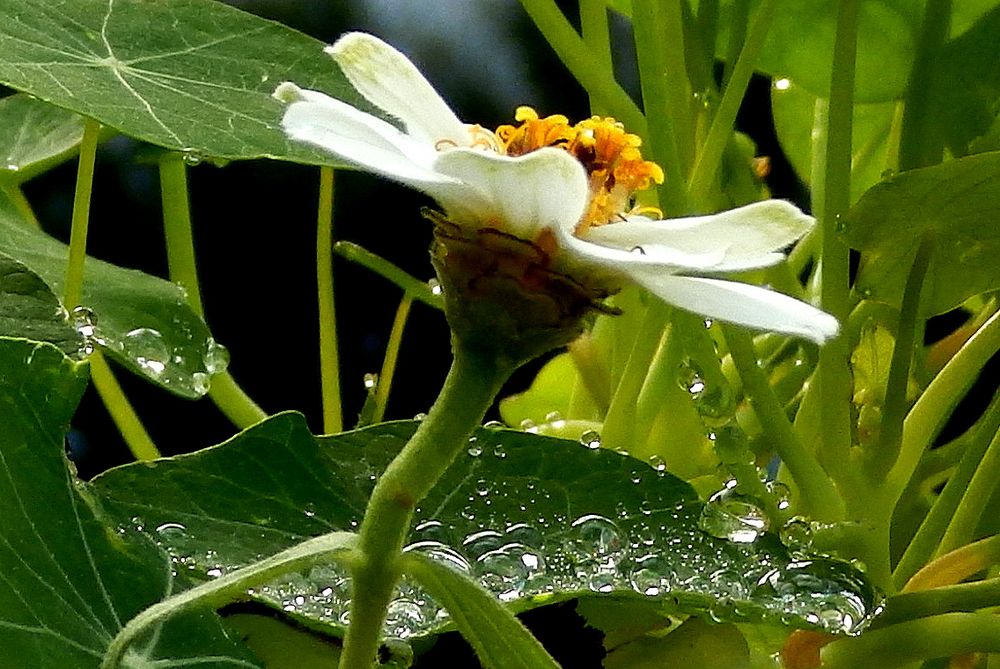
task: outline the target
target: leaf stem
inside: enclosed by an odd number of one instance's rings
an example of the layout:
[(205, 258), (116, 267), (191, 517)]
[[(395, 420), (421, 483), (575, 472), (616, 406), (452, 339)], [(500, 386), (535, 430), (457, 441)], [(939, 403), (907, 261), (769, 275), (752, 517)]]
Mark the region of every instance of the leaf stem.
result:
[(27, 199), (20, 185), (13, 183), (7, 183), (2, 185), (2, 189), (23, 219), (36, 228), (40, 228), (40, 224), (29, 201)]
[(844, 504), (833, 484), (818, 462), (799, 440), (780, 404), (770, 388), (767, 377), (757, 363), (751, 337), (744, 329), (723, 323), (722, 330), (748, 397), (762, 425), (773, 442), (775, 450), (792, 476), (802, 495), (803, 510), (816, 520), (833, 521), (843, 518)]
[(68, 309), (72, 309), (81, 304), (88, 227), (96, 154), (100, 131), (100, 122), (89, 118), (85, 122), (80, 149), (73, 207), (68, 259), (64, 291), (64, 306)]
[[(849, 208), (850, 194), (852, 129), (858, 9), (858, 0), (841, 0), (839, 5), (826, 128), (821, 190), (822, 204), (820, 224), (820, 301), (823, 309), (845, 324), (849, 314), (849, 250), (836, 236), (837, 220)], [(847, 338), (841, 335), (828, 342), (821, 348), (817, 370), (817, 379), (820, 386), (820, 461), (835, 464), (831, 473), (843, 481), (846, 477), (840, 470), (848, 468), (848, 457), (851, 444), (850, 413), (852, 386)]]
[[(610, 39), (608, 15), (606, 0), (580, 0), (579, 5), (580, 18), (583, 41), (589, 51), (594, 54), (605, 70), (613, 75), (614, 71)], [(599, 115), (609, 115), (609, 111), (598, 97), (588, 91), (591, 113)]]
[(748, 35), (723, 92), (723, 96), (697, 158), (688, 183), (688, 195), (694, 203), (706, 202), (727, 144), (732, 132), (736, 117), (755, 67), (757, 59), (763, 47), (775, 13), (778, 0), (763, 0), (753, 18)]
[(88, 357), (91, 375), (95, 388), (134, 457), (139, 461), (158, 459), (161, 455), (123, 391), (101, 351), (96, 349)]
[(972, 539), (984, 511), (985, 504), (992, 496), (998, 484), (997, 473), (1000, 469), (1000, 431), (994, 430), (994, 435), (965, 491), (938, 547), (937, 554), (944, 553), (963, 545)]
[(545, 39), (576, 79), (601, 106), (607, 109), (632, 132), (642, 137), (648, 136), (646, 120), (639, 108), (615, 79), (613, 72), (605, 68), (600, 56), (591, 52), (553, 0), (521, 0), (522, 5)]
[(344, 241), (336, 241), (333, 246), (334, 252), (349, 261), (360, 265), (386, 279), (400, 288), (414, 299), (436, 309), (441, 309), (443, 305), (443, 300), (440, 294), (433, 291), (427, 282), (421, 281), (384, 259), (356, 244)]
[(904, 592), (927, 590), (955, 584), (960, 582), (1000, 561), (1000, 535), (994, 535), (944, 553), (926, 565), (910, 578), (903, 589)]
[(147, 608), (130, 620), (112, 640), (99, 669), (116, 669), (120, 666), (128, 648), (139, 636), (170, 618), (196, 608), (216, 608), (237, 600), (245, 598), (247, 589), (301, 568), (311, 566), (328, 559), (349, 559), (350, 552), (356, 543), (357, 535), (345, 532), (335, 532), (310, 539), (253, 564), (233, 571), (167, 598)]
[(870, 470), (874, 480), (879, 480), (888, 472), (898, 455), (907, 405), (907, 391), (913, 357), (921, 297), (924, 283), (934, 249), (934, 238), (926, 234), (921, 240), (908, 275), (899, 315), (895, 342), (888, 372), (879, 437), (874, 449), (870, 454)]
[[(188, 306), (204, 320), (204, 310), (198, 277), (188, 194), (187, 167), (181, 154), (172, 152), (165, 155), (159, 162), (159, 169), (165, 240), (169, 278), (186, 290)], [(265, 418), (266, 414), (239, 386), (227, 370), (212, 376), (208, 396), (232, 423), (242, 429), (257, 423)]]
[(502, 365), (490, 354), (468, 348), (454, 339), (454, 359), (440, 395), (408, 443), (380, 477), (374, 489), (361, 526), (352, 583), (351, 623), (346, 636), (340, 663), (340, 669), (371, 669), (380, 641), (387, 608), (400, 573), (400, 557), (414, 509), (466, 445), (468, 438), (513, 370)]
[(405, 292), (397, 309), (388, 341), (384, 360), (378, 378), (375, 396), (375, 405), (372, 417), (372, 423), (381, 422), (384, 418), (389, 394), (397, 363), (403, 333), (414, 298)]
[(662, 3), (657, 0), (634, 0), (633, 5), (633, 27), (644, 107), (649, 125), (648, 141), (654, 161), (664, 169), (665, 177), (664, 184), (658, 188), (660, 206), (666, 216), (677, 216), (690, 213), (685, 185), (693, 142), (693, 124), (690, 111), (691, 98), (684, 58), (684, 37), (679, 3)]
[[(978, 518), (983, 502), (987, 497), (973, 497), (970, 483), (973, 477), (983, 475), (995, 477), (995, 469), (987, 468), (984, 456), (988, 449), (999, 451), (991, 442), (1000, 427), (1000, 393), (993, 400), (975, 429), (972, 437), (965, 449), (957, 466), (909, 543), (894, 571), (893, 578), (898, 588), (904, 585), (921, 566), (925, 564), (936, 554), (946, 552), (942, 546), (942, 536), (957, 522), (959, 506), (975, 508), (974, 514)], [(966, 509), (962, 515), (969, 514), (972, 509)], [(952, 541), (954, 548), (958, 543)]]
[(928, 0), (925, 4), (925, 9), (913, 63), (907, 84), (899, 143), (898, 166), (900, 170), (908, 170), (940, 163), (943, 155), (944, 137), (941, 128), (940, 116), (935, 113), (940, 102), (934, 89), (936, 85), (935, 66), (940, 57), (940, 52), (951, 28), (952, 0)]
[(320, 368), (323, 424), (324, 434), (340, 433), (343, 429), (343, 417), (339, 371), (339, 358), (336, 319), (332, 255), (333, 247), (333, 224), (334, 172), (333, 167), (323, 166), (320, 170), (319, 199), (317, 221), (316, 257), (318, 298)]
[(889, 491), (891, 505), (895, 505), (917, 467), (921, 457), (943, 425), (947, 417), (974, 381), (985, 364), (1000, 348), (1000, 311), (989, 318), (949, 361), (929, 384), (911, 409), (904, 423), (899, 457), (887, 476), (883, 487)]

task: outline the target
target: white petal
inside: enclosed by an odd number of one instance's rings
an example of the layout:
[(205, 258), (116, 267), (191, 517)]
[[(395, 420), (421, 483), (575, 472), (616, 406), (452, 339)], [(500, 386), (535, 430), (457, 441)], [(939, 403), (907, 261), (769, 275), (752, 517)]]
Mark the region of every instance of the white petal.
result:
[(470, 132), (408, 58), (391, 46), (370, 34), (355, 32), (346, 34), (326, 50), (335, 60), (353, 86), (374, 105), (403, 122), (408, 134), (433, 146), (443, 141), (455, 146), (466, 146), (470, 144)]
[[(490, 207), (486, 217), (494, 219), (491, 226), (523, 239), (534, 241), (542, 230), (547, 228), (558, 234), (559, 230), (572, 229), (579, 220), (587, 204), (589, 189), (583, 167), (577, 160), (561, 149), (543, 148), (518, 157), (509, 157), (475, 149), (456, 149), (439, 154), (435, 164), (436, 170), (472, 186), (489, 198)], [(489, 220), (480, 220), (478, 224), (491, 225)]]
[(440, 201), (460, 202), (466, 207), (485, 207), (486, 203), (478, 194), (477, 190), (434, 170), (433, 164), (438, 154), (433, 148), (406, 135), (388, 123), (319, 92), (299, 89), (291, 84), (282, 84), (275, 93), (275, 97), (290, 102), (282, 121), (283, 130), (293, 139), (315, 145), (355, 166), (405, 184), (426, 193)]
[(648, 271), (644, 266), (632, 266), (629, 273), (634, 281), (668, 303), (686, 310), (722, 321), (757, 329), (802, 336), (820, 344), (836, 335), (839, 329), (838, 321), (832, 316), (810, 305), (783, 294), (753, 285), (722, 280), (661, 274)]
[(779, 200), (769, 200), (722, 212), (714, 215), (655, 221), (639, 216), (629, 218), (626, 222), (616, 223), (591, 228), (586, 235), (586, 239), (595, 243), (626, 250), (640, 246), (650, 255), (668, 249), (697, 258), (715, 253), (719, 256), (713, 265), (694, 264), (687, 267), (703, 272), (728, 272), (769, 266), (780, 262), (784, 257), (779, 250), (798, 239), (811, 229), (815, 221), (790, 203)]

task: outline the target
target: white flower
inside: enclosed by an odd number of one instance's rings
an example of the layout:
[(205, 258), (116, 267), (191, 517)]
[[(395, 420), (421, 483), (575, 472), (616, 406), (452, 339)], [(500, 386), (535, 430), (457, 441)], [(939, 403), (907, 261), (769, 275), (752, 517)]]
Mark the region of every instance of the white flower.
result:
[(784, 260), (781, 250), (805, 234), (815, 222), (786, 201), (771, 200), (708, 216), (663, 220), (650, 219), (648, 210), (628, 208), (632, 192), (662, 178), (659, 168), (640, 157), (637, 138), (624, 132), (614, 120), (594, 118), (572, 126), (560, 115), (541, 119), (529, 108), (518, 109), (519, 126), (504, 126), (495, 132), (461, 122), (407, 57), (371, 35), (351, 32), (326, 49), (352, 84), (369, 102), (399, 122), (402, 129), (327, 95), (283, 82), (274, 95), (288, 104), (281, 124), (291, 139), (316, 145), (350, 164), (418, 189), (435, 199), (451, 222), (465, 229), (491, 228), (531, 242), (546, 250), (554, 271), (565, 273), (581, 284), (615, 290), (629, 283), (638, 284), (669, 304), (725, 322), (806, 337), (820, 343), (837, 334), (838, 324), (835, 318), (797, 299), (760, 287), (706, 276), (769, 266)]

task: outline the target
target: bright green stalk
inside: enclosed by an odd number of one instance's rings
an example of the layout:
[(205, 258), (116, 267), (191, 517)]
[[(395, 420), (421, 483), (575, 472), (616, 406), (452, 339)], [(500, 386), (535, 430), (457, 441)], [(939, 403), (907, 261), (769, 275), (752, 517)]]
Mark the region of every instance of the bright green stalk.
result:
[(818, 520), (833, 521), (843, 518), (843, 503), (836, 489), (818, 462), (799, 440), (781, 406), (771, 389), (764, 371), (758, 366), (752, 340), (746, 331), (736, 326), (722, 324), (722, 330), (730, 349), (733, 360), (754, 410), (784, 465), (792, 476), (802, 495), (803, 511)]
[(914, 52), (915, 56), (907, 85), (904, 111), (899, 143), (898, 166), (900, 170), (908, 170), (940, 163), (943, 155), (944, 141), (938, 110), (939, 102), (933, 89), (936, 83), (935, 68), (942, 46), (947, 39), (951, 24), (952, 0), (927, 0), (919, 38)]
[(688, 185), (688, 196), (696, 203), (708, 201), (714, 180), (747, 88), (768, 33), (778, 4), (777, 0), (763, 0), (754, 17), (746, 40), (730, 76), (707, 136), (698, 154)]
[(350, 261), (360, 265), (381, 276), (402, 289), (407, 294), (416, 300), (436, 309), (441, 309), (443, 302), (441, 296), (433, 290), (428, 283), (417, 279), (383, 258), (372, 253), (354, 243), (343, 241), (337, 241), (333, 246), (334, 253)]
[(138, 460), (152, 460), (160, 457), (161, 455), (114, 376), (113, 372), (100, 350), (94, 350), (88, 357), (91, 375), (95, 388), (117, 428), (122, 435), (133, 456)]
[(277, 577), (333, 559), (341, 559), (352, 550), (358, 538), (353, 533), (335, 532), (307, 540), (270, 557), (198, 585), (163, 600), (149, 607), (130, 620), (112, 640), (99, 669), (118, 669), (131, 643), (147, 632), (161, 625), (170, 618), (194, 609), (212, 610), (245, 597), (247, 589), (267, 582)]
[(722, 83), (724, 88), (728, 88), (734, 70), (734, 66), (742, 50), (750, 15), (750, 0), (735, 0), (732, 4), (732, 18), (729, 24), (729, 37), (724, 58), (724, 74)]
[(870, 453), (870, 467), (874, 480), (880, 480), (888, 471), (898, 456), (907, 405), (907, 391), (915, 344), (922, 290), (934, 248), (934, 239), (925, 235), (919, 246), (908, 275), (899, 316), (895, 343), (891, 359), (887, 380), (878, 440), (874, 451)]
[(334, 297), (332, 254), (333, 246), (332, 230), (334, 179), (334, 168), (323, 166), (320, 170), (319, 203), (318, 208), (316, 254), (319, 316), (319, 339), (323, 426), (326, 434), (340, 433), (343, 429), (343, 420), (339, 371), (339, 359)]
[[(165, 241), (170, 279), (183, 287), (187, 294), (187, 304), (195, 313), (204, 319), (204, 309), (199, 287), (188, 196), (187, 167), (180, 153), (171, 153), (162, 158), (159, 163)], [(233, 424), (240, 428), (246, 428), (263, 420), (267, 416), (239, 386), (227, 370), (213, 375), (208, 395)]]
[(372, 418), (373, 423), (381, 422), (384, 418), (388, 397), (397, 363), (399, 351), (405, 326), (413, 300), (410, 295), (404, 293), (397, 310), (388, 341), (387, 348), (377, 383)]
[(838, 640), (825, 647), (821, 653), (824, 669), (871, 669), (874, 665), (881, 669), (892, 669), (912, 666), (912, 663), (931, 658), (948, 657), (973, 652), (1000, 652), (1000, 617), (971, 613), (948, 613), (914, 620), (868, 632), (858, 637)]
[(968, 543), (973, 537), (983, 513), (985, 501), (991, 498), (999, 482), (996, 474), (1000, 471), (1000, 431), (994, 431), (994, 435), (952, 518), (937, 550), (938, 555), (948, 552)]
[(87, 234), (97, 145), (99, 139), (100, 125), (98, 121), (88, 118), (85, 123), (80, 149), (74, 200), (68, 258), (63, 302), (66, 309), (72, 309), (81, 304)]
[(415, 507), (432, 487), (459, 453), (466, 447), (468, 438), (513, 370), (500, 364), (493, 356), (466, 348), (455, 339), (453, 363), (440, 395), (411, 439), (378, 480), (361, 524), (359, 544), (355, 553), (350, 620), (340, 664), (340, 669), (371, 669), (378, 649), (387, 608), (400, 573), (400, 556)]
[(634, 0), (633, 5), (633, 27), (644, 107), (649, 125), (648, 143), (652, 150), (652, 157), (664, 170), (665, 182), (659, 189), (659, 204), (666, 216), (677, 216), (689, 213), (685, 185), (693, 150), (694, 132), (691, 111), (691, 95), (684, 58), (684, 34), (679, 3), (662, 3), (657, 0)]
[(652, 301), (647, 308), (636, 336), (626, 364), (612, 398), (602, 430), (602, 442), (611, 448), (628, 450), (634, 442), (637, 414), (637, 402), (653, 358), (660, 343), (665, 321), (664, 307), (657, 301)]
[(521, 0), (521, 4), (539, 29), (543, 36), (572, 74), (588, 92), (603, 108), (607, 109), (633, 133), (647, 137), (646, 121), (642, 113), (614, 77), (613, 73), (605, 68), (600, 57), (589, 51), (582, 38), (576, 32), (553, 0)]
[[(823, 309), (845, 324), (849, 313), (849, 249), (836, 237), (836, 222), (850, 206), (851, 151), (858, 7), (858, 0), (840, 0), (833, 59), (823, 163), (822, 186), (823, 203), (820, 223), (821, 245), (821, 267), (820, 300)], [(817, 373), (821, 396), (821, 461), (846, 465), (851, 442), (850, 399), (852, 395), (852, 382), (849, 365), (848, 343), (843, 335), (828, 342), (821, 348)]]
[(945, 552), (937, 549), (961, 503), (964, 507), (980, 508), (986, 497), (973, 497), (967, 493), (973, 476), (991, 471), (982, 464), (984, 456), (1000, 426), (1000, 395), (996, 395), (975, 430), (964, 450), (961, 459), (907, 547), (895, 569), (893, 576), (896, 586), (901, 587), (925, 564), (937, 553)]
[(950, 413), (974, 381), (985, 364), (1000, 348), (1000, 312), (996, 312), (988, 319), (942, 369), (927, 387), (911, 409), (904, 423), (899, 459), (887, 475), (883, 487), (887, 493), (890, 503), (894, 506), (911, 478), (924, 452), (930, 445)]
[(19, 185), (12, 183), (2, 185), (2, 189), (23, 219), (38, 229), (40, 224), (30, 204)]
[(962, 583), (920, 591), (902, 593), (891, 598), (888, 603), (886, 614), (876, 620), (876, 625), (880, 628), (910, 620), (957, 611), (973, 611), (983, 608), (1000, 606), (1000, 577), (966, 583)]
[[(583, 41), (589, 51), (595, 55), (607, 72), (614, 73), (608, 19), (608, 10), (605, 0), (580, 0), (579, 8)], [(588, 92), (591, 113), (604, 116), (610, 113), (609, 109), (605, 107), (595, 95)]]

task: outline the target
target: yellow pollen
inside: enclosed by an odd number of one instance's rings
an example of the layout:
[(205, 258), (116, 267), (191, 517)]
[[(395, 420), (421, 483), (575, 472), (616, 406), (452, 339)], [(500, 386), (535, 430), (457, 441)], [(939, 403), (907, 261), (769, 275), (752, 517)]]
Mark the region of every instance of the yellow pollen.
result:
[(653, 213), (653, 208), (631, 206), (636, 192), (664, 182), (663, 170), (656, 163), (643, 159), (640, 151), (641, 139), (636, 135), (625, 132), (623, 125), (613, 118), (595, 116), (571, 126), (563, 115), (553, 115), (543, 118), (531, 107), (523, 106), (516, 109), (515, 118), (519, 125), (500, 125), (495, 134), (505, 154), (512, 156), (519, 156), (544, 147), (562, 148), (578, 159), (585, 169), (589, 178), (591, 198), (586, 211), (577, 225), (576, 234), (582, 234), (592, 226), (598, 226), (621, 220), (626, 213)]

